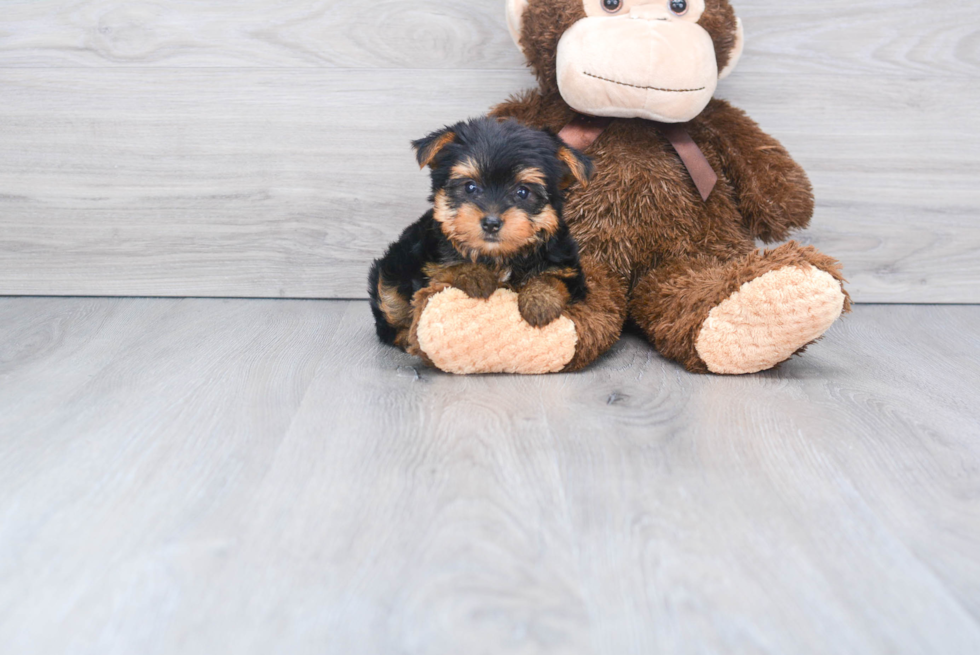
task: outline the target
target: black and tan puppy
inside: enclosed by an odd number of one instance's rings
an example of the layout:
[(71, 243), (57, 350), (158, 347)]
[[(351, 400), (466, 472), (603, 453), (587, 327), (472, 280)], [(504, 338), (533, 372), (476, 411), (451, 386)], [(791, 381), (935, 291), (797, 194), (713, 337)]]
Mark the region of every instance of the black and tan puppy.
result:
[(431, 168), (433, 208), (405, 230), (370, 270), (369, 291), (379, 339), (405, 349), (413, 314), (412, 295), (432, 283), (444, 283), (458, 288), (471, 297), (486, 299), (501, 287), (517, 290), (519, 311), (526, 322), (538, 328), (558, 319), (567, 304), (584, 300), (587, 291), (578, 256), (578, 248), (561, 215), (565, 188), (576, 181), (585, 186), (592, 172), (591, 160), (567, 146), (552, 133), (527, 127), (515, 121), (481, 118), (447, 127), (413, 143), (420, 166)]

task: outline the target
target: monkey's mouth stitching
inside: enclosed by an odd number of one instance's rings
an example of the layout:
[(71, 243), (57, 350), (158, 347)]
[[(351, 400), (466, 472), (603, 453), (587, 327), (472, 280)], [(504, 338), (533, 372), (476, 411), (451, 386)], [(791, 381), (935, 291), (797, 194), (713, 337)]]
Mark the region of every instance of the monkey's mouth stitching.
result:
[(702, 87), (693, 89), (670, 89), (651, 86), (643, 86), (620, 82), (606, 78), (583, 71), (583, 74), (590, 77), (619, 85), (645, 90), (653, 90), (665, 92), (683, 93), (703, 91), (706, 87)]

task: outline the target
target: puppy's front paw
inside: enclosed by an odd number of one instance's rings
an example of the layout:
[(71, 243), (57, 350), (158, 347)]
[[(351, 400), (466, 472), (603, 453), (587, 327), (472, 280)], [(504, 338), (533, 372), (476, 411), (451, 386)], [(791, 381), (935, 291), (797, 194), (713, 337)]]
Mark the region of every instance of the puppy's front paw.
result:
[(457, 278), (453, 285), (460, 289), (470, 297), (480, 299), (486, 300), (496, 291), (499, 286), (496, 276), (475, 275), (471, 276), (462, 276)]
[(451, 285), (461, 290), (470, 297), (480, 299), (487, 299), (500, 287), (497, 275), (485, 267), (476, 265), (463, 265), (456, 271)]
[(519, 293), (518, 300), (518, 309), (525, 322), (534, 327), (544, 327), (559, 318), (567, 305), (568, 295), (561, 283), (556, 280), (539, 280), (531, 280)]
[(488, 267), (469, 263), (452, 265), (430, 273), (430, 283), (442, 283), (458, 288), (471, 298), (488, 299), (499, 287), (498, 275)]

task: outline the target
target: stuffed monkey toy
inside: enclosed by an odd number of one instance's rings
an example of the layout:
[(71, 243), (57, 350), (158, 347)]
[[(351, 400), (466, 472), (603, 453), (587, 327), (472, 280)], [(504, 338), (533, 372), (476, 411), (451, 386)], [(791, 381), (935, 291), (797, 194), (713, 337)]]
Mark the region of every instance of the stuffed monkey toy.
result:
[(813, 248), (790, 242), (771, 250), (757, 251), (754, 241), (775, 242), (808, 225), (815, 205), (807, 176), (781, 145), (741, 111), (713, 97), (718, 82), (733, 70), (743, 50), (743, 29), (728, 0), (505, 0), (509, 28), (540, 85), (496, 107), (491, 114), (553, 131), (593, 159), (596, 174), (587, 187), (572, 187), (565, 202), (565, 219), (578, 242), (588, 290), (586, 300), (569, 306), (560, 318), (544, 328), (532, 328), (520, 318), (514, 293), (501, 289), (488, 300), (473, 299), (453, 287), (432, 284), (416, 293), (412, 341), (406, 349), (445, 371), (457, 373), (505, 372), (536, 373), (578, 370), (590, 364), (618, 340), (626, 320), (632, 318), (660, 353), (696, 373), (745, 374), (773, 368), (819, 338), (850, 305), (837, 262)]

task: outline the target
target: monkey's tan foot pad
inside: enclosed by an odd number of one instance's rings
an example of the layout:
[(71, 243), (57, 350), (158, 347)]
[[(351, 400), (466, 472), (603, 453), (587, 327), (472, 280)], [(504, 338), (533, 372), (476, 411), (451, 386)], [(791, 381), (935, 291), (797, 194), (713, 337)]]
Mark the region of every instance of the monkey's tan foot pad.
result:
[(523, 321), (518, 309), (518, 294), (506, 289), (499, 289), (487, 300), (470, 298), (460, 289), (449, 288), (432, 296), (422, 313), (417, 328), (418, 345), (439, 369), (456, 374), (492, 373), (542, 374), (560, 371), (573, 359), (577, 338), (575, 324), (564, 315), (542, 328), (534, 328)]
[(722, 374), (745, 374), (766, 370), (787, 359), (802, 347), (819, 338), (841, 316), (845, 297), (840, 283), (829, 274), (809, 265), (788, 266), (771, 271), (742, 285), (740, 289), (710, 311), (694, 344), (698, 353), (711, 372)]

